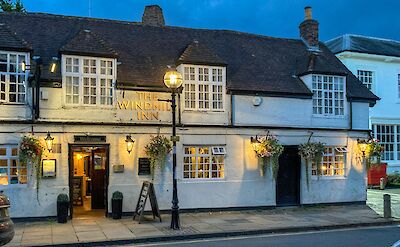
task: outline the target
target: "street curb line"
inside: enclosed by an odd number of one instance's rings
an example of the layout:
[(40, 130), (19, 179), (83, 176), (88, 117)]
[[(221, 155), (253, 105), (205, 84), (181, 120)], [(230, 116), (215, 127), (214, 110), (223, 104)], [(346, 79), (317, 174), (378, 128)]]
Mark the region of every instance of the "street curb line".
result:
[(65, 247), (74, 246), (111, 246), (116, 245), (137, 244), (144, 243), (167, 242), (183, 240), (189, 240), (202, 239), (217, 238), (228, 237), (241, 236), (260, 235), (265, 234), (288, 233), (308, 232), (313, 231), (333, 230), (337, 229), (352, 228), (362, 227), (391, 225), (400, 224), (400, 220), (393, 220), (389, 221), (377, 222), (355, 223), (343, 224), (320, 226), (289, 227), (283, 228), (267, 229), (263, 229), (243, 231), (235, 231), (225, 232), (209, 233), (187, 234), (168, 236), (149, 237), (145, 237), (130, 239), (110, 240), (95, 242), (73, 243), (60, 244), (42, 245), (36, 245), (32, 247), (39, 247), (55, 246)]

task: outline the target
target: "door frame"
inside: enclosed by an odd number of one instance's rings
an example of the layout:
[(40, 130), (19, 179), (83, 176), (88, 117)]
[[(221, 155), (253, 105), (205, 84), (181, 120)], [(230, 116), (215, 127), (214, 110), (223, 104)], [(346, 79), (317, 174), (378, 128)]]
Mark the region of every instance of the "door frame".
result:
[[(302, 162), (301, 157), (298, 153), (299, 159), (299, 163), (297, 169), (298, 169), (298, 173), (297, 180), (298, 178), (297, 186), (297, 190), (296, 192), (297, 196), (297, 200), (295, 204), (291, 205), (278, 205), (278, 183), (279, 182), (275, 181), (275, 199), (276, 205), (277, 207), (284, 206), (300, 206), (301, 204), (301, 190), (302, 172)], [(285, 151), (285, 148), (295, 148), (298, 152), (299, 145), (283, 145)], [(279, 173), (278, 174), (279, 176)]]
[(106, 143), (102, 144), (96, 143), (78, 143), (80, 144), (72, 143), (74, 144), (69, 143), (68, 146), (68, 155), (69, 177), (69, 191), (70, 209), (70, 213), (69, 218), (72, 219), (73, 217), (73, 197), (72, 199), (73, 188), (72, 183), (74, 175), (73, 172), (74, 172), (73, 161), (73, 148), (78, 147), (102, 147), (106, 149), (106, 153), (107, 161), (106, 159), (105, 178), (105, 217), (109, 216), (108, 215), (108, 196), (109, 174), (109, 162), (110, 144)]

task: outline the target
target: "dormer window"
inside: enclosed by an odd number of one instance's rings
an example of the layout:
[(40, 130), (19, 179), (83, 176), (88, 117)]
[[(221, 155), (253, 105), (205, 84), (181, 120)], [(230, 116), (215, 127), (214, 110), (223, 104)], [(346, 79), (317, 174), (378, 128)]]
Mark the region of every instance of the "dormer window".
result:
[(345, 77), (341, 76), (317, 75), (313, 75), (312, 78), (313, 104), (313, 114), (317, 115), (338, 116), (344, 116), (345, 90)]
[(184, 96), (184, 109), (189, 110), (212, 111), (223, 111), (224, 107), (225, 77), (225, 68), (213, 66), (185, 65), (183, 69), (184, 81), (184, 88), (183, 92)]
[(26, 99), (26, 89), (27, 73), (22, 70), (21, 64), (29, 62), (28, 55), (27, 53), (16, 52), (12, 52), (0, 51), (0, 102), (7, 103), (17, 103), (21, 104), (25, 103)]
[(115, 59), (74, 56), (63, 56), (63, 62), (64, 66), (63, 77), (65, 92), (65, 103), (68, 105), (78, 105), (91, 106), (95, 105), (112, 106), (114, 101), (114, 86), (116, 78), (116, 74), (115, 69), (116, 63)]

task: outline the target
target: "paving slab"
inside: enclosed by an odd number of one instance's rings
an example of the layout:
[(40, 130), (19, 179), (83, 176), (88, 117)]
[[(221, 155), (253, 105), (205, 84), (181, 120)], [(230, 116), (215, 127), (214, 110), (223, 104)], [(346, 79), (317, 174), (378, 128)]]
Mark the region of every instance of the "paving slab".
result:
[(234, 236), (240, 234), (252, 234), (279, 231), (302, 231), (306, 229), (320, 229), (360, 225), (387, 224), (394, 222), (381, 217), (366, 205), (349, 205), (345, 206), (324, 206), (289, 208), (283, 208), (263, 210), (228, 211), (215, 212), (181, 213), (180, 217), (181, 223), (181, 230), (170, 230), (170, 214), (162, 214), (163, 221), (154, 220), (147, 215), (139, 225), (137, 220), (133, 221), (131, 217), (125, 217), (120, 220), (115, 220), (103, 217), (95, 217), (80, 219), (74, 219), (64, 224), (59, 224), (54, 221), (28, 222), (15, 224), (16, 237), (7, 246), (55, 245), (60, 244), (73, 244), (96, 242), (103, 245), (107, 245), (108, 241), (117, 241), (121, 240), (134, 242), (152, 239), (196, 238), (196, 236), (203, 238), (209, 236)]

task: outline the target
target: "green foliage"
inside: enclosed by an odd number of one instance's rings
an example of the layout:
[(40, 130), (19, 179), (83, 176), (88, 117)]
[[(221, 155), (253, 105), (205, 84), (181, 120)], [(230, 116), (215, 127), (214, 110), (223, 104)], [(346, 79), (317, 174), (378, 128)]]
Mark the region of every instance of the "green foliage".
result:
[(14, 4), (12, 0), (0, 0), (0, 9), (5, 12), (18, 12), (25, 13), (26, 11), (21, 0), (16, 0)]
[(282, 153), (284, 148), (283, 147), (276, 138), (276, 137), (272, 135), (269, 132), (265, 137), (257, 138), (256, 142), (253, 143), (253, 148), (259, 158), (261, 158), (263, 162), (262, 167), (263, 172), (269, 163), (271, 164), (272, 168), (272, 172), (274, 179), (276, 179), (278, 174), (279, 168), (279, 157)]
[(372, 166), (381, 164), (381, 155), (384, 150), (384, 147), (378, 142), (380, 141), (376, 139), (372, 139), (368, 141), (367, 144), (365, 152), (366, 164), (367, 169), (370, 169), (371, 167)]
[(399, 172), (396, 172), (392, 174), (388, 174), (387, 177), (387, 186), (398, 187), (400, 187), (400, 176)]
[(57, 202), (69, 202), (69, 198), (67, 194), (59, 194), (57, 198)]
[(320, 142), (310, 142), (310, 138), (307, 143), (301, 144), (299, 146), (299, 154), (305, 161), (305, 166), (307, 186), (307, 190), (309, 187), (309, 171), (310, 161), (316, 165), (317, 171), (317, 175), (321, 175), (321, 171), (320, 167), (324, 152), (324, 144)]
[(112, 195), (112, 199), (123, 199), (123, 195), (122, 192), (118, 191), (115, 191)]
[(152, 177), (154, 178), (154, 172), (156, 168), (160, 168), (160, 170), (163, 170), (166, 162), (167, 156), (171, 151), (172, 149), (172, 145), (170, 140), (164, 136), (162, 135), (157, 135), (155, 136), (150, 136), (150, 141), (145, 147), (145, 151), (146, 155), (150, 158), (151, 170)]
[(42, 169), (41, 164), (43, 152), (43, 148), (40, 143), (40, 142), (36, 137), (32, 136), (23, 136), (20, 141), (19, 150), (19, 162), (26, 164), (30, 167), (32, 176), (34, 173), (36, 176), (36, 184), (37, 196), (37, 200), (39, 200), (39, 191), (40, 181), (42, 174)]

